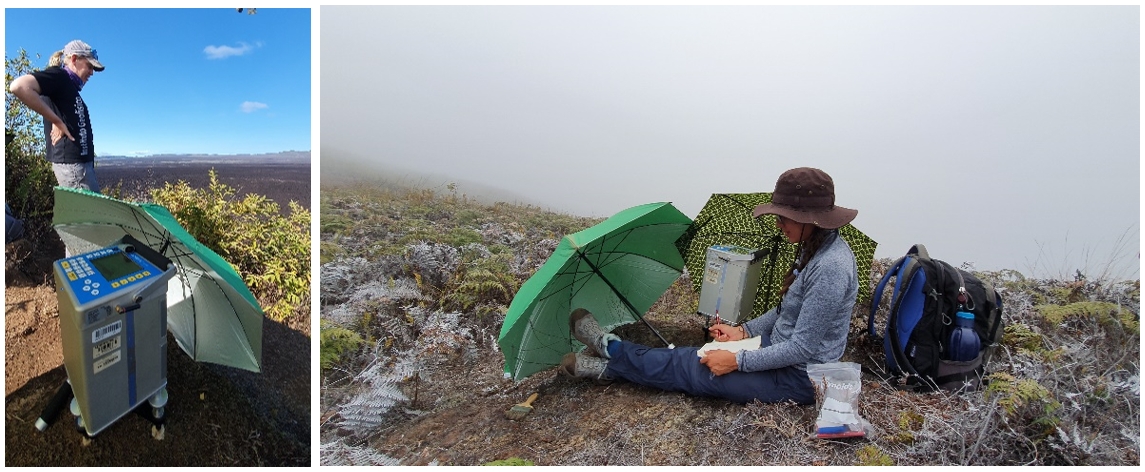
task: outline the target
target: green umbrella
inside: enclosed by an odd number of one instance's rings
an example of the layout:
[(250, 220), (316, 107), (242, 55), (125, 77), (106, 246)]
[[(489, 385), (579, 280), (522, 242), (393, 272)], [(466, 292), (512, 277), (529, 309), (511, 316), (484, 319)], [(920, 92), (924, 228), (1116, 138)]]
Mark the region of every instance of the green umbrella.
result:
[[(702, 277), (707, 251), (712, 245), (731, 245), (753, 249), (768, 249), (770, 253), (762, 263), (761, 277), (750, 318), (758, 317), (777, 304), (779, 300), (778, 291), (788, 270), (796, 259), (796, 245), (789, 243), (776, 226), (774, 215), (766, 215), (756, 219), (752, 215), (755, 206), (771, 202), (771, 192), (739, 194), (713, 194), (697, 216), (692, 226), (676, 243), (686, 262), (686, 266), (695, 291), (700, 291), (703, 282)], [(849, 223), (839, 229), (840, 235), (850, 246), (856, 258), (857, 272), (861, 287), (866, 287), (877, 243)], [(861, 305), (869, 302), (870, 290), (860, 288), (856, 302)]]
[(691, 223), (690, 219), (669, 203), (652, 203), (629, 208), (592, 227), (564, 237), (548, 260), (521, 287), (509, 307), (498, 340), (505, 359), (505, 372), (516, 381), (560, 363), (561, 357), (580, 345), (569, 333), (568, 316), (574, 308), (584, 308), (591, 312), (606, 330), (643, 319), (643, 315), (682, 273), (683, 260), (674, 243)]
[(70, 252), (74, 254), (81, 254), (110, 245), (127, 233), (167, 257), (177, 266), (176, 276), (170, 280), (167, 293), (168, 313), (168, 327), (183, 350), (195, 360), (219, 364), (259, 372), (261, 368), (261, 353), (263, 312), (258, 302), (232, 266), (215, 252), (200, 243), (185, 230), (165, 207), (155, 204), (126, 202), (81, 189), (55, 187), (55, 199), (53, 225)]

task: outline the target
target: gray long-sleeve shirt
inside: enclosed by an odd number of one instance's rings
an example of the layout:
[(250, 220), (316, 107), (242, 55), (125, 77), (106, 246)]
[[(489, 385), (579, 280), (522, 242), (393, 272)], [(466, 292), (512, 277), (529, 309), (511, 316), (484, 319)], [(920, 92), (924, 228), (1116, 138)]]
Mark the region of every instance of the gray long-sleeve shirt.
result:
[(750, 351), (741, 351), (736, 354), (739, 370), (747, 372), (794, 366), (803, 369), (809, 364), (837, 362), (845, 349), (852, 311), (856, 300), (858, 286), (856, 262), (849, 245), (839, 236), (837, 231), (832, 231), (819, 250), (798, 275), (782, 299), (778, 314), (775, 308), (743, 325), (748, 337), (764, 333), (770, 333), (771, 345)]

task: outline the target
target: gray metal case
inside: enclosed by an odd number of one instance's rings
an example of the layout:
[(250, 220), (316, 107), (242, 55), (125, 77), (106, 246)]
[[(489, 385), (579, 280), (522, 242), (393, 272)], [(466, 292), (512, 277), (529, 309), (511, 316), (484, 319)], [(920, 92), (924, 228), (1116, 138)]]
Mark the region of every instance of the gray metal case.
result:
[(710, 247), (707, 252), (700, 296), (698, 312), (709, 317), (717, 316), (726, 322), (738, 324), (751, 314), (759, 284), (763, 257), (768, 251), (764, 249), (749, 249), (736, 246), (721, 245)]
[(174, 274), (173, 265), (142, 284), (111, 292), (107, 296), (81, 303), (57, 263), (55, 273), (62, 345), (65, 366), (70, 384), (88, 435), (94, 436), (165, 388), (167, 375), (167, 282)]

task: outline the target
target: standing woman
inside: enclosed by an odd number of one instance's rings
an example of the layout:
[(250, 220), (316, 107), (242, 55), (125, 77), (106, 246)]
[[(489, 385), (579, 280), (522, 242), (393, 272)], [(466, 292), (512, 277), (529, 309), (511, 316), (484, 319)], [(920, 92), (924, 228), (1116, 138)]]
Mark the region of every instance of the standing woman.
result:
[(579, 308), (570, 315), (570, 332), (587, 347), (583, 352), (566, 354), (559, 371), (566, 375), (607, 380), (619, 378), (647, 386), (699, 396), (723, 398), (739, 403), (794, 401), (801, 404), (814, 403), (814, 390), (805, 369), (808, 364), (837, 362), (844, 352), (858, 286), (856, 263), (849, 245), (839, 236), (838, 229), (854, 219), (858, 211), (835, 205), (834, 185), (831, 177), (820, 169), (796, 168), (785, 172), (779, 177), (770, 203), (754, 208), (755, 218), (769, 213), (777, 216), (777, 226), (789, 241), (799, 245), (798, 258), (783, 282), (779, 306), (740, 326), (717, 324), (708, 329), (716, 341), (731, 341), (760, 336), (760, 348), (733, 353), (725, 350), (708, 351), (702, 358), (697, 355), (698, 347), (652, 348), (620, 340), (616, 335), (604, 332), (590, 312)]
[(52, 56), (48, 68), (22, 76), (12, 81), (10, 91), (30, 109), (41, 115), (44, 120), (46, 147), (46, 158), (51, 162), (59, 185), (99, 192), (100, 190), (94, 171), (94, 160), (95, 156), (91, 123), (87, 107), (80, 95), (80, 91), (95, 72), (104, 70), (96, 51), (80, 40), (74, 40)]

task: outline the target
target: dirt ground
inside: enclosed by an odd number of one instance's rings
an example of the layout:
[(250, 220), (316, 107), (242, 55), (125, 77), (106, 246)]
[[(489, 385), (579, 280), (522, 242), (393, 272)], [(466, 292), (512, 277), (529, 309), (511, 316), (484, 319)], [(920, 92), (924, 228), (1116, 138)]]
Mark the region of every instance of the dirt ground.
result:
[[(162, 441), (151, 438), (151, 423), (138, 415), (127, 415), (100, 433), (90, 445), (82, 445), (82, 436), (74, 426), (74, 417), (65, 409), (43, 433), (34, 428), (35, 421), (67, 376), (63, 364), (57, 304), (49, 264), (64, 255), (57, 238), (44, 241), (13, 243), (6, 248), (5, 297), (5, 381), (6, 387), (5, 466), (306, 466), (311, 464), (310, 319), (296, 320), (288, 325), (265, 319), (263, 327), (263, 372), (257, 374), (191, 360), (169, 335), (166, 435)], [(266, 176), (268, 171), (250, 172), (249, 168), (227, 170), (224, 164), (215, 163), (195, 169), (179, 169), (189, 175), (204, 174), (212, 166), (222, 175)], [(293, 172), (297, 181), (289, 185), (297, 200), (309, 204), (309, 169), (305, 173)], [(115, 182), (121, 177), (105, 167), (99, 176), (103, 182)], [(175, 174), (161, 167), (142, 171), (162, 175)]]
[[(593, 464), (598, 465), (676, 465), (680, 455), (691, 456), (695, 464), (760, 464), (753, 458), (735, 458), (729, 463), (712, 456), (721, 450), (719, 429), (746, 414), (747, 408), (723, 400), (700, 398), (648, 388), (626, 382), (617, 382), (605, 386), (557, 375), (555, 369), (537, 374), (517, 384), (506, 380), (496, 387), (480, 385), (478, 379), (498, 378), (501, 373), (497, 362), (482, 362), (468, 375), (474, 380), (472, 388), (456, 388), (457, 392), (470, 392), (465, 397), (451, 393), (453, 406), (437, 413), (397, 424), (372, 445), (390, 456), (404, 458), (403, 465), (426, 465), (435, 461), (442, 465), (478, 465), (514, 457), (527, 458), (539, 465)], [(682, 345), (701, 345), (705, 340), (697, 322), (694, 327), (682, 322), (675, 325), (660, 324), (658, 328), (667, 338)], [(616, 332), (623, 338), (649, 345), (660, 344), (644, 326), (636, 324), (618, 328)], [(534, 392), (539, 393), (532, 412), (521, 421), (508, 421), (505, 412)], [(703, 446), (709, 440), (699, 437), (685, 437), (683, 431), (702, 429), (711, 427), (710, 449)], [(790, 406), (786, 407), (803, 410), (809, 423), (815, 418), (813, 407)], [(423, 405), (442, 402), (427, 392)], [(801, 424), (796, 434), (807, 434)], [(685, 428), (672, 428), (677, 423)]]
[[(622, 381), (606, 385), (559, 376), (553, 368), (517, 382), (502, 379), (500, 356), (489, 348), (471, 359), (459, 354), (453, 361), (434, 369), (434, 376), (418, 385), (416, 398), (406, 389), (412, 401), (409, 407), (394, 413), (385, 427), (365, 440), (355, 439), (337, 428), (336, 393), (324, 393), (323, 444), (339, 441), (377, 452), (401, 461), (401, 465), (478, 465), (520, 457), (541, 466), (584, 465), (722, 465), (832, 463), (827, 459), (864, 443), (852, 441), (817, 446), (827, 448), (822, 455), (799, 462), (767, 455), (767, 449), (753, 448), (752, 444), (813, 443), (808, 433), (817, 413), (813, 406), (781, 405), (741, 405), (718, 399), (702, 398), (648, 388)], [(699, 317), (656, 318), (653, 322), (662, 335), (677, 345), (700, 345), (707, 341)], [(638, 323), (615, 329), (620, 338), (651, 346), (662, 345), (649, 329)], [(539, 394), (531, 412), (518, 422), (507, 419), (505, 412), (535, 393)], [(759, 418), (783, 418), (777, 424), (760, 427)], [(323, 453), (323, 465), (335, 463)]]

